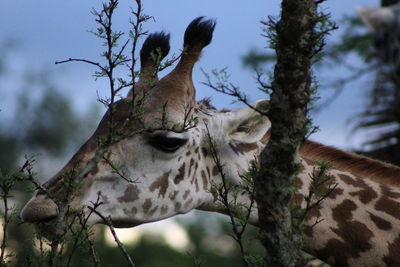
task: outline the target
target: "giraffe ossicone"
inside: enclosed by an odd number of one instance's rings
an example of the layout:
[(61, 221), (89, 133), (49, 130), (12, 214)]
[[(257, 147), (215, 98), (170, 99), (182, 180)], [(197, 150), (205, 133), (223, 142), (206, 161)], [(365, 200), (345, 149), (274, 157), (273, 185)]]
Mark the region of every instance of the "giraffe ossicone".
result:
[[(209, 105), (207, 101), (195, 102), (195, 90), (192, 80), (192, 70), (203, 48), (211, 42), (215, 22), (201, 17), (194, 20), (185, 31), (183, 55), (177, 65), (168, 75), (158, 81), (157, 70), (160, 61), (169, 52), (169, 35), (163, 33), (151, 34), (145, 42), (141, 51), (141, 75), (134, 92), (130, 92), (127, 98), (116, 102), (113, 119), (116, 123), (114, 131), (121, 137), (107, 147), (106, 156), (95, 162), (90, 171), (80, 177), (80, 187), (70, 200), (70, 210), (83, 210), (89, 213), (87, 208), (100, 201), (97, 211), (105, 217), (110, 217), (116, 227), (129, 227), (160, 220), (197, 209), (224, 213), (213, 190), (213, 184), (222, 183), (221, 173), (210, 150), (210, 139), (215, 146), (224, 176), (231, 184), (241, 184), (242, 174), (247, 171), (268, 141), (271, 124), (267, 118), (255, 110), (265, 106), (265, 101), (256, 102), (253, 106), (226, 112), (219, 112)], [(315, 169), (315, 161), (322, 160), (330, 161), (333, 167), (330, 171), (331, 180), (338, 185), (322, 203), (322, 207), (313, 209), (305, 219), (305, 231), (307, 239), (306, 251), (324, 261), (337, 266), (400, 266), (400, 168), (387, 164), (318, 144), (307, 140), (299, 153), (298, 159), (304, 167), (296, 180), (300, 188), (292, 201), (304, 206), (310, 183), (310, 175)], [(109, 111), (103, 118), (94, 134), (78, 151), (61, 171), (43, 185), (47, 192), (38, 191), (20, 213), (23, 220), (29, 222), (47, 221), (59, 216), (57, 197), (52, 199), (48, 196), (57, 196), (64, 192), (65, 180), (73, 170), (80, 170), (93, 163), (93, 158), (101, 147), (100, 138), (108, 133), (110, 115)], [(140, 116), (132, 117), (132, 104), (139, 99), (141, 104)], [(92, 224), (104, 222), (98, 215), (92, 214), (88, 221)], [(255, 207), (250, 219), (250, 223), (257, 224), (257, 212)], [(240, 200), (245, 203), (250, 201), (245, 193)], [(322, 219), (319, 223), (315, 224), (316, 219)]]

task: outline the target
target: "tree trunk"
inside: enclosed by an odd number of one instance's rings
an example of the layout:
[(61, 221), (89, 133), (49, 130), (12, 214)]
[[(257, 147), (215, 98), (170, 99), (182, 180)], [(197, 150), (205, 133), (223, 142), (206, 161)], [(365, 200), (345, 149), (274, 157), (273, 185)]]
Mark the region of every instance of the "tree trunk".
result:
[(310, 127), (310, 122), (307, 116), (308, 104), (311, 97), (311, 59), (315, 52), (316, 41), (314, 28), (318, 18), (315, 0), (283, 0), (280, 21), (275, 24), (276, 32), (275, 48), (277, 56), (277, 62), (275, 66), (270, 107), (268, 114), (272, 124), (271, 137), (267, 146), (261, 154), (260, 165), (260, 170), (255, 178), (256, 196), (258, 207), (262, 241), (267, 253), (265, 262), (267, 266), (302, 266), (302, 261), (301, 251), (302, 247), (302, 235), (299, 228), (292, 224), (290, 211), (288, 207), (293, 191), (292, 182), (300, 170), (300, 165), (296, 160), (296, 155)]

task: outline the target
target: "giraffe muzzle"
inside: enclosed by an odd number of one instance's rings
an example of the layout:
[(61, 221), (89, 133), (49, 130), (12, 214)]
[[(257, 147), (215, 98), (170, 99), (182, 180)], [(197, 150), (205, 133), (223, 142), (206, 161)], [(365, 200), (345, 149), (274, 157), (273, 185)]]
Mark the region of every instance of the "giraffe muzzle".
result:
[(49, 199), (46, 195), (38, 195), (31, 199), (24, 207), (21, 212), (21, 217), (24, 222), (31, 222), (29, 223), (45, 221), (55, 218), (59, 215), (58, 207), (53, 200)]

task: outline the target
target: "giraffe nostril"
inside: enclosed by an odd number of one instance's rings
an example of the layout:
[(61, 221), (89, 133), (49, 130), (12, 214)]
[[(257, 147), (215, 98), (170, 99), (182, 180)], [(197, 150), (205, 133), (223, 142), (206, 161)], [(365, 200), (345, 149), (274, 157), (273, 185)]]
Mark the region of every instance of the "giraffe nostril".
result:
[(34, 222), (47, 221), (58, 216), (58, 207), (55, 202), (48, 198), (44, 195), (38, 195), (31, 199), (24, 207), (21, 212), (21, 217), (24, 222)]

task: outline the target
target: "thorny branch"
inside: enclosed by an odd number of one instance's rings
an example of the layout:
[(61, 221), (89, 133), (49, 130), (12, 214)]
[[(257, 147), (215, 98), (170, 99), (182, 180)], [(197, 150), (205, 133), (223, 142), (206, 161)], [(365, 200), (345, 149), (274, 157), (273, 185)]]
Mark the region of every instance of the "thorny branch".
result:
[(71, 62), (82, 62), (93, 65), (99, 68), (106, 73), (107, 71), (107, 69), (103, 67), (100, 63), (84, 59), (70, 58), (68, 59), (59, 61), (55, 61), (55, 64), (61, 64)]
[(266, 116), (267, 114), (265, 111), (258, 109), (250, 104), (246, 95), (241, 91), (239, 87), (230, 82), (229, 81), (229, 76), (225, 68), (221, 70), (213, 70), (212, 73), (217, 80), (216, 82), (213, 82), (209, 74), (203, 70), (202, 71), (207, 81), (201, 83), (218, 92), (234, 97), (236, 100), (234, 101), (239, 101), (260, 114), (261, 115)]
[(79, 238), (82, 234), (86, 235), (84, 240), (89, 243), (89, 253), (92, 259), (95, 266), (99, 266), (100, 264), (98, 257), (94, 249), (94, 245), (90, 235), (90, 230), (88, 226), (88, 221), (90, 217), (91, 217), (93, 213), (93, 210), (97, 210), (96, 209), (104, 203), (100, 201), (100, 195), (99, 193), (96, 202), (92, 202), (93, 207), (90, 208), (94, 209), (90, 211), (85, 217), (83, 211), (83, 209), (76, 217), (79, 221), (79, 225), (80, 227), (78, 232), (74, 233), (74, 231), (71, 224), (70, 232), (71, 231), (75, 238), (72, 247), (69, 258), (68, 259), (67, 266), (69, 266), (75, 251), (80, 245), (79, 242)]

